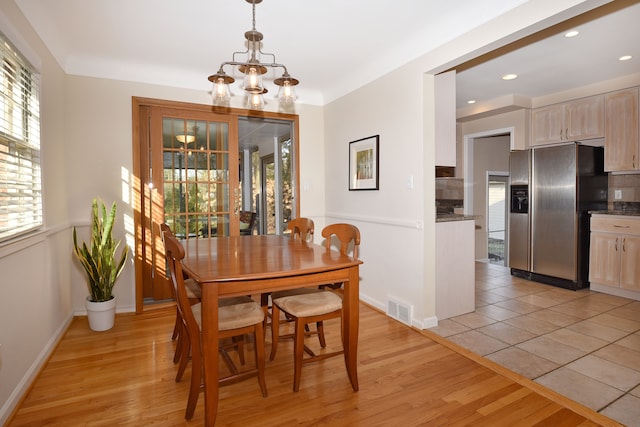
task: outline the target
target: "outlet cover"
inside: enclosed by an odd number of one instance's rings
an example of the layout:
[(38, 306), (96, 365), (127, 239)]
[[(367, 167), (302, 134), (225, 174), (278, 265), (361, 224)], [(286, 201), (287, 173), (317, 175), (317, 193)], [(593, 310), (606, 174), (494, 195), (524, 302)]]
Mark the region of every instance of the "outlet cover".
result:
[(617, 200), (621, 200), (622, 198), (622, 190), (618, 189), (614, 190), (614, 199)]

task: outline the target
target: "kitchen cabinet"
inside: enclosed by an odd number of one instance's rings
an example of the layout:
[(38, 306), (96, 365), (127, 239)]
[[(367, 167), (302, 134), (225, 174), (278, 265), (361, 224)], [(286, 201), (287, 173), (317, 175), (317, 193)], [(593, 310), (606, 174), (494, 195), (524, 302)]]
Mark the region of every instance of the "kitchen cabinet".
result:
[(593, 290), (604, 292), (640, 300), (640, 217), (630, 216), (593, 214), (591, 221), (589, 279)]
[(639, 129), (639, 90), (638, 87), (609, 93), (605, 95), (605, 153), (604, 166), (606, 171), (635, 171), (640, 170), (639, 156), (640, 152)]
[(435, 76), (434, 88), (435, 108), (435, 165), (440, 166), (456, 167), (456, 161), (456, 72), (454, 70), (448, 72), (439, 74)]
[(604, 137), (605, 129), (604, 96), (598, 95), (590, 97), (574, 100), (566, 103), (543, 107), (532, 110), (532, 128), (531, 145), (534, 146), (554, 143), (586, 140)]

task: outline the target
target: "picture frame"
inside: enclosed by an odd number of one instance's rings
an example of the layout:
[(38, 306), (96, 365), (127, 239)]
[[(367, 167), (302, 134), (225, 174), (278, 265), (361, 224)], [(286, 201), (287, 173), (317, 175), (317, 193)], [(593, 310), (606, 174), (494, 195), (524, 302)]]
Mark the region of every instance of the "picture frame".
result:
[(372, 136), (353, 141), (349, 143), (349, 191), (366, 190), (379, 190), (379, 135)]

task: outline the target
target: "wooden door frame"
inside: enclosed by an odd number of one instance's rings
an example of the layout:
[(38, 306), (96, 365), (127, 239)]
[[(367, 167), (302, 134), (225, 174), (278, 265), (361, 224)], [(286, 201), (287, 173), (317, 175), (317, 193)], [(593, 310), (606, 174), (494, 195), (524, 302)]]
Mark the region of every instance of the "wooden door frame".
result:
[(299, 216), (299, 146), (299, 115), (291, 114), (224, 107), (140, 97), (133, 96), (132, 101), (132, 141), (134, 194), (132, 198), (133, 202), (133, 214), (135, 233), (135, 247), (134, 256), (136, 313), (142, 313), (144, 308), (143, 287), (144, 272), (149, 268), (145, 261), (146, 250), (145, 242), (149, 238), (148, 234), (151, 227), (147, 224), (143, 224), (143, 204), (147, 198), (146, 193), (149, 189), (149, 183), (140, 178), (147, 175), (142, 172), (149, 169), (149, 159), (144, 156), (143, 146), (150, 143), (149, 138), (150, 132), (147, 118), (150, 108), (169, 108), (186, 110), (192, 112), (204, 112), (225, 115), (284, 120), (292, 122), (294, 126), (292, 138), (296, 148), (294, 152), (296, 186), (294, 190), (295, 204), (294, 208), (296, 216)]

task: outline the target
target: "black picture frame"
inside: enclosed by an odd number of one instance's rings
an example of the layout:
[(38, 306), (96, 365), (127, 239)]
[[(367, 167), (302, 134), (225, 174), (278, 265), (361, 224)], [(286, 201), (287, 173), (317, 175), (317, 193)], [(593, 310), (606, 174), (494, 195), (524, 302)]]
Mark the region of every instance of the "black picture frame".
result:
[(349, 142), (349, 191), (370, 190), (379, 190), (379, 135), (372, 136)]

